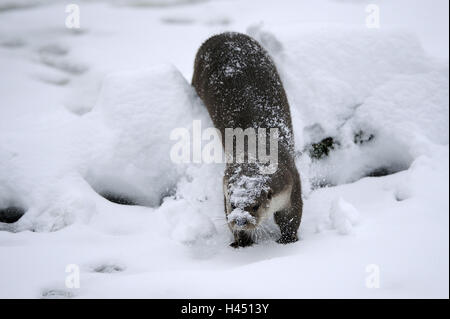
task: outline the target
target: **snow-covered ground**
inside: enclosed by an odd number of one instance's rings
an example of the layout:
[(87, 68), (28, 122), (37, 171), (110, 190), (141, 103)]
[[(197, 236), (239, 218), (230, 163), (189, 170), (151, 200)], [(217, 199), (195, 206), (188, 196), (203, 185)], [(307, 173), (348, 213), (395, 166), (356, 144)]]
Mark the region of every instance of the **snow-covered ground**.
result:
[[(27, 213), (15, 223), (0, 223), (0, 298), (95, 298), (99, 297), (180, 298), (354, 298), (449, 297), (449, 126), (448, 1), (403, 0), (365, 1), (323, 0), (311, 1), (225, 0), (195, 1), (181, 0), (79, 1), (81, 29), (66, 29), (65, 4), (48, 0), (0, 0), (0, 214), (7, 207), (20, 207)], [(200, 120), (204, 129), (212, 124), (190, 84), (196, 50), (209, 35), (227, 30), (245, 32), (259, 40), (274, 58), (289, 96), (305, 204), (299, 242), (283, 246), (266, 237), (252, 247), (237, 250), (228, 246), (232, 239), (223, 213), (222, 164), (175, 164), (170, 160), (171, 130), (180, 127), (191, 129), (194, 120)], [(310, 158), (311, 145), (329, 137), (333, 145), (327, 157)], [(379, 6), (380, 28), (366, 27), (367, 7), (372, 2)], [(140, 204), (132, 206), (112, 203), (99, 194), (121, 196)], [(80, 288), (70, 288), (78, 268)]]

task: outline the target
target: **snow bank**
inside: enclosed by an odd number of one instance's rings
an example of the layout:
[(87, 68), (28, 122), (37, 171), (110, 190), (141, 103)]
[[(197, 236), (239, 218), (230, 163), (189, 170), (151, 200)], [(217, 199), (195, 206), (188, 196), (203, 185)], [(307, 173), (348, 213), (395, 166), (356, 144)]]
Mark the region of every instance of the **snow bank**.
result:
[[(221, 185), (222, 165), (217, 166), (204, 176), (205, 166), (191, 167), (191, 171), (199, 170), (193, 176), (187, 175), (188, 180), (181, 179), (189, 165), (174, 164), (169, 157), (172, 144), (169, 137), (174, 128), (190, 128), (194, 119), (202, 119), (203, 127), (212, 126), (207, 114), (190, 85), (174, 67), (163, 65), (144, 70), (126, 71), (110, 74), (104, 79), (100, 95), (94, 109), (80, 118), (58, 113), (52, 117), (64, 124), (49, 123), (49, 118), (43, 119), (23, 134), (10, 138), (4, 136), (1, 151), (3, 173), (0, 177), (2, 181), (1, 208), (18, 205), (30, 210), (22, 223), (35, 221), (35, 229), (47, 230), (58, 229), (76, 221), (77, 212), (59, 206), (78, 207), (77, 200), (90, 192), (89, 187), (105, 197), (118, 197), (136, 203), (168, 210), (177, 210), (185, 204), (195, 202), (194, 208), (175, 215), (172, 220), (181, 242), (188, 242), (215, 232), (212, 226), (184, 228), (185, 220), (202, 220), (198, 225), (212, 225), (208, 211), (223, 206), (220, 188), (205, 189), (201, 183)], [(342, 184), (372, 174), (384, 174), (407, 169), (417, 157), (431, 153), (434, 145), (448, 144), (448, 66), (437, 63), (426, 56), (414, 36), (399, 32), (378, 32), (335, 29), (294, 31), (283, 28), (267, 30), (254, 25), (247, 31), (264, 45), (274, 57), (284, 81), (291, 105), (297, 149), (302, 154), (297, 163), (300, 169), (305, 196), (313, 188), (323, 184)], [(310, 158), (310, 146), (328, 137), (333, 141), (328, 157)], [(64, 179), (69, 187), (77, 174), (80, 181), (76, 183), (74, 196), (67, 199), (65, 187), (50, 187), (55, 179)], [(45, 139), (53, 142), (41, 146), (45, 156), (28, 147)], [(81, 221), (86, 222), (90, 219), (89, 208), (79, 210)], [(33, 171), (38, 162), (44, 168), (38, 172)], [(208, 193), (209, 200), (197, 201)], [(56, 216), (52, 211), (66, 212)], [(19, 150), (20, 157), (13, 157)], [(166, 196), (173, 196), (164, 202)]]
[(358, 224), (359, 213), (353, 205), (347, 202), (341, 198), (337, 198), (332, 204), (330, 212), (330, 217), (333, 227), (337, 229), (340, 234), (346, 235), (351, 233), (354, 225)]
[(82, 117), (74, 116), (62, 110), (40, 116), (32, 120), (27, 116), (15, 122), (28, 128), (22, 132), (10, 131), (7, 126), (0, 139), (0, 209), (16, 206), (27, 210), (26, 215), (14, 226), (16, 230), (31, 229), (38, 231), (55, 231), (77, 222), (85, 224), (106, 205), (96, 193), (106, 197), (117, 197), (148, 206), (159, 206), (163, 197), (175, 192), (175, 186), (186, 167), (172, 162), (169, 156), (172, 143), (170, 133), (174, 128), (185, 127), (189, 129), (196, 113), (198, 100), (192, 88), (174, 67), (163, 65), (144, 70), (121, 72), (109, 75), (105, 79), (99, 99), (93, 111)]
[(297, 146), (300, 152), (308, 153), (312, 144), (331, 138), (333, 142), (329, 156), (316, 161), (303, 157), (300, 165), (309, 166), (311, 178), (324, 180), (328, 183), (339, 184), (356, 180), (378, 170), (393, 172), (408, 168), (415, 158), (430, 151), (429, 145), (435, 143), (442, 145), (448, 144), (448, 95), (448, 64), (441, 64), (426, 56), (416, 36), (400, 31), (363, 31), (339, 27), (315, 29), (302, 27), (296, 28), (275, 28), (268, 30), (257, 25), (249, 27), (248, 32), (262, 43), (275, 59), (282, 75), (291, 105)]
[(198, 244), (204, 241), (212, 240), (217, 243), (218, 238), (227, 238), (229, 234), (223, 234), (218, 237), (218, 229), (223, 229), (226, 225), (226, 220), (223, 210), (222, 177), (224, 166), (220, 164), (207, 164), (203, 165), (190, 166), (177, 184), (176, 193), (172, 196), (165, 199), (158, 211), (161, 214), (165, 216), (169, 225), (168, 234), (175, 241), (187, 244)]

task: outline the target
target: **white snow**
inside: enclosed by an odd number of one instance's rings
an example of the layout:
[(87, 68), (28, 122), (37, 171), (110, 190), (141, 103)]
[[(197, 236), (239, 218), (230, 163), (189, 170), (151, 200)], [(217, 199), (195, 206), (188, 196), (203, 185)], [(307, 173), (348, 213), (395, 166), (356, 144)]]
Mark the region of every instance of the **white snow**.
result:
[[(0, 168), (0, 209), (17, 205), (27, 212), (16, 224), (0, 223), (0, 297), (55, 298), (137, 297), (142, 298), (301, 298), (328, 297), (387, 298), (448, 297), (449, 287), (449, 146), (448, 1), (371, 1), (380, 5), (380, 29), (369, 29), (364, 26), (366, 2), (320, 0), (314, 2), (253, 0), (237, 1), (140, 0), (81, 2), (81, 30), (75, 31), (64, 28), (65, 6), (57, 1), (5, 1), (0, 1)], [(170, 162), (170, 132), (177, 127), (191, 128), (192, 120), (201, 120), (203, 129), (213, 124), (189, 84), (196, 50), (209, 35), (227, 30), (249, 32), (271, 53), (280, 72), (290, 102), (304, 197), (304, 209), (299, 242), (282, 246), (270, 240), (242, 249), (229, 248), (232, 238), (223, 209), (222, 177), (225, 164), (177, 164)], [(308, 157), (307, 146), (330, 136), (338, 142), (328, 157), (318, 160)], [(80, 270), (80, 289), (66, 287), (67, 265), (76, 265)], [(366, 287), (369, 265), (380, 268), (380, 288)], [(117, 205), (98, 194), (120, 195), (141, 205)], [(366, 177), (380, 168), (395, 173), (386, 176)], [(317, 180), (329, 186), (316, 189)]]
[(359, 217), (359, 213), (354, 206), (346, 201), (340, 197), (333, 202), (330, 212), (330, 217), (333, 227), (337, 229), (339, 233), (343, 235), (347, 235), (351, 233), (353, 229), (353, 226), (357, 224)]
[[(333, 137), (340, 145), (327, 161), (311, 164), (314, 171), (333, 184), (355, 181), (378, 167), (387, 167), (395, 171), (407, 168), (417, 156), (429, 153), (429, 142), (445, 145), (449, 142), (448, 121), (449, 112), (448, 105), (448, 63), (439, 62), (427, 56), (416, 36), (397, 30), (365, 31), (350, 29), (345, 27), (275, 28), (273, 32), (267, 31), (258, 26), (251, 26), (248, 31), (263, 43), (279, 64), (291, 104), (297, 146), (299, 150), (310, 143), (316, 143), (327, 137)], [(355, 146), (354, 138), (361, 131), (366, 137), (373, 136), (373, 142)], [(354, 165), (347, 165), (350, 160)]]

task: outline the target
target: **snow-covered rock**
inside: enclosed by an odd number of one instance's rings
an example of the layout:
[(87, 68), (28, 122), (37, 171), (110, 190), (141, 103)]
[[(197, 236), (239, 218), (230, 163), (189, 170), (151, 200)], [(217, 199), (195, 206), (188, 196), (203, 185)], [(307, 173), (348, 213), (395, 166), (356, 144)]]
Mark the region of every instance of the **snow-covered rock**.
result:
[(175, 185), (182, 171), (181, 165), (173, 162), (170, 157), (170, 150), (174, 143), (170, 139), (170, 132), (177, 128), (189, 128), (192, 124), (197, 99), (192, 88), (174, 66), (163, 65), (154, 67), (147, 70), (125, 71), (108, 75), (104, 80), (102, 88), (98, 102), (90, 116), (97, 116), (111, 132), (111, 144), (107, 150), (92, 162), (87, 177), (93, 187), (100, 193), (113, 193), (127, 196), (137, 203), (154, 206), (159, 205), (164, 194), (168, 194)]
[[(365, 4), (355, 1), (272, 1), (215, 1), (155, 9), (151, 7), (161, 1), (116, 1), (113, 5), (98, 1), (81, 3), (81, 29), (77, 31), (64, 29), (64, 6), (57, 1), (5, 1), (0, 1), (0, 66), (4, 81), (0, 81), (0, 213), (10, 206), (26, 213), (16, 224), (0, 223), (0, 297), (61, 298), (81, 297), (242, 298), (448, 297), (449, 241), (448, 158), (448, 0), (435, 0), (432, 5), (421, 0), (380, 1), (382, 29), (368, 29), (364, 26)], [(299, 243), (278, 246), (271, 238), (242, 251), (229, 248), (232, 238), (223, 209), (222, 164), (175, 165), (167, 159), (170, 142), (169, 133), (173, 127), (190, 127), (193, 119), (201, 119), (204, 129), (212, 124), (189, 84), (196, 50), (208, 36), (226, 29), (244, 32), (250, 22), (265, 20), (268, 27), (253, 24), (247, 31), (261, 42), (274, 58), (286, 88), (291, 107), (297, 150), (302, 153), (297, 162), (303, 183), (304, 206)], [(334, 149), (320, 159), (309, 156), (307, 148), (329, 136)], [(367, 265), (378, 265), (381, 277), (379, 290), (365, 287)], [(68, 265), (80, 266), (81, 287), (73, 290), (65, 286)], [(98, 194), (112, 193), (149, 206), (116, 205)], [(145, 9), (121, 7), (114, 4), (148, 5)], [(402, 24), (407, 31), (392, 28), (392, 24)], [(190, 1), (174, 0), (166, 4), (184, 4)], [(427, 55), (436, 52), (444, 63)], [(177, 68), (159, 65), (170, 62)], [(339, 237), (339, 232), (353, 234)], [(277, 277), (264, 275), (277, 272)]]

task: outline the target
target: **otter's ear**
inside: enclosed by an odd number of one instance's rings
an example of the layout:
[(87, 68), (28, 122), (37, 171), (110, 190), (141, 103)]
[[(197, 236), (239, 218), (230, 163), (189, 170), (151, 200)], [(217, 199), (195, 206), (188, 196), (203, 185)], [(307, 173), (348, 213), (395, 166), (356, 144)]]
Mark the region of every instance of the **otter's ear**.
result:
[(267, 199), (270, 199), (268, 200), (272, 199), (272, 194), (273, 196), (272, 190), (269, 190), (267, 194)]

